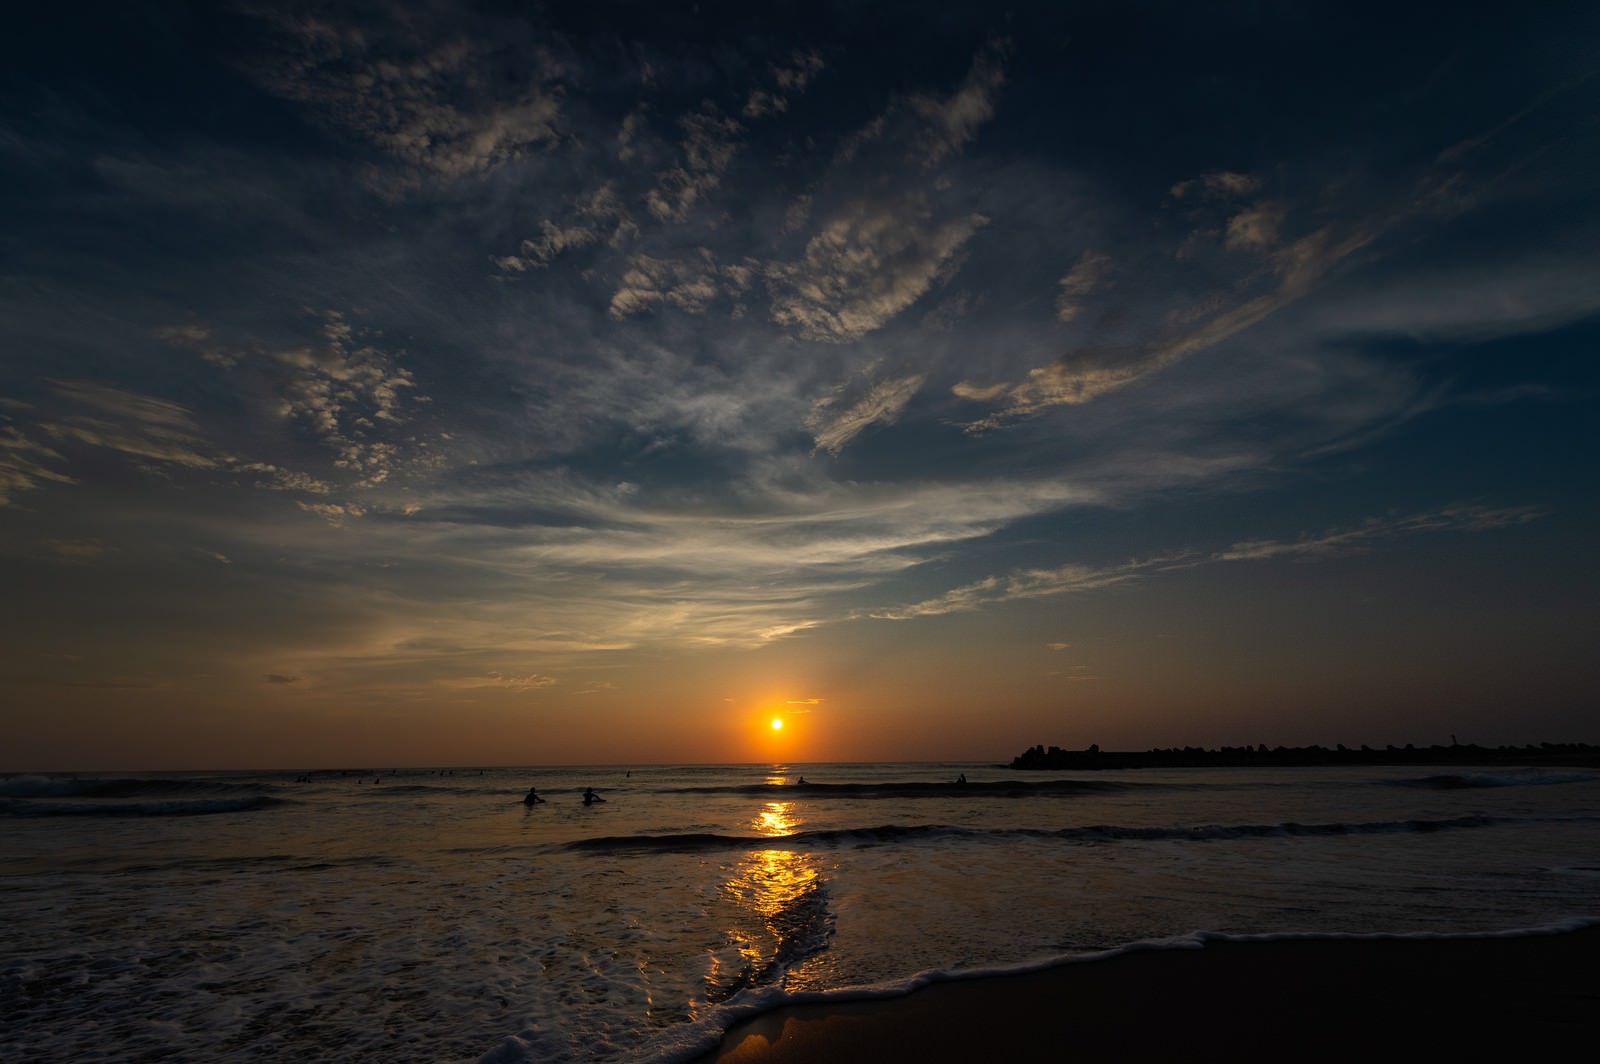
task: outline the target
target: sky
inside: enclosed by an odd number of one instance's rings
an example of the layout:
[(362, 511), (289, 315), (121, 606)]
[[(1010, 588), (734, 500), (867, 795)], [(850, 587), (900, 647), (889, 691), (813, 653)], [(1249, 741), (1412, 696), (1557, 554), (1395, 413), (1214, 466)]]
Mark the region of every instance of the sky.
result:
[(60, 6), (9, 14), (0, 56), (0, 771), (1009, 758), (1027, 747), (1599, 742), (1600, 368), (1600, 9), (1591, 4), (1113, 3), (244, 3)]

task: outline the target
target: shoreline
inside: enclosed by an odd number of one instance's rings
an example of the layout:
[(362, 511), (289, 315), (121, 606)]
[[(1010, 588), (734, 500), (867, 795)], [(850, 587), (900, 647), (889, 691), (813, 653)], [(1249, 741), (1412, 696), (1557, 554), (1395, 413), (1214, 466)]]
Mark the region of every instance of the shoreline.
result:
[(1404, 1046), (1426, 1054), (1461, 1053), (1480, 1060), (1488, 1051), (1525, 1054), (1583, 1036), (1600, 1005), (1600, 923), (1568, 929), (1450, 937), (1337, 936), (1202, 938), (1199, 947), (1134, 948), (1032, 971), (938, 980), (898, 996), (786, 1005), (732, 1026), (715, 1049), (692, 1059), (695, 1064), (782, 1064), (821, 1060), (844, 1064), (900, 1060), (965, 1062), (986, 1059), (1055, 1059), (1074, 1052), (1132, 1060), (1342, 1060)]

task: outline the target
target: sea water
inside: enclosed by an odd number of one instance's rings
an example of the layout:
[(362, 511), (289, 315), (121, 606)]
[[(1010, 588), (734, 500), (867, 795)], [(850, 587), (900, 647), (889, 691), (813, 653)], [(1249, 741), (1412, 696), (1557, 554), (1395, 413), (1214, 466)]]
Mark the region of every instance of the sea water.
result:
[[(1025, 968), (1138, 944), (1193, 942), (1197, 934), (1449, 934), (1524, 931), (1600, 917), (1600, 773), (1590, 770), (1327, 768), (1028, 773), (993, 765), (955, 763), (408, 770), (0, 778), (0, 1059), (33, 1061), (160, 1060), (674, 1061), (708, 1050), (729, 1024), (763, 1009), (828, 993), (892, 992), (933, 978)], [(520, 801), (531, 784), (547, 801), (530, 807)], [(583, 805), (584, 788), (595, 787), (605, 802)]]

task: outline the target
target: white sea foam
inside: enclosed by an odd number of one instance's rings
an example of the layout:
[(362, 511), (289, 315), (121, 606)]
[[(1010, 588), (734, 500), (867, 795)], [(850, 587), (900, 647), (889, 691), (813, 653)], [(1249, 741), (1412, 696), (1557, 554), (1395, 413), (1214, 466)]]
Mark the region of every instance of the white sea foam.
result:
[(77, 793), (81, 788), (81, 783), (74, 778), (37, 775), (19, 775), (15, 776), (0, 777), (0, 797), (36, 797), (62, 795)]

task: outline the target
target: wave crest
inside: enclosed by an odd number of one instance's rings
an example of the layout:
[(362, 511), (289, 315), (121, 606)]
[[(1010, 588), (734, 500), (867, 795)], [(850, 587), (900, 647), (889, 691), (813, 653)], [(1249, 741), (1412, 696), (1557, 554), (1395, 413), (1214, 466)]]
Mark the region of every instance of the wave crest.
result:
[(1214, 841), (1250, 838), (1356, 835), (1476, 829), (1511, 822), (1505, 819), (1476, 815), (1443, 819), (1311, 824), (1298, 823), (1173, 826), (1098, 825), (1053, 829), (1005, 828), (984, 829), (935, 824), (917, 825), (884, 825), (856, 828), (807, 831), (777, 836), (749, 836), (702, 833), (658, 835), (604, 836), (581, 839), (564, 844), (570, 850), (608, 852), (684, 852), (743, 849), (789, 849), (851, 845), (908, 844), (960, 836), (977, 840), (1000, 840), (1008, 838), (1058, 839), (1082, 844), (1169, 840)]
[(287, 800), (259, 794), (245, 797), (154, 801), (49, 801), (0, 799), (0, 813), (15, 817), (138, 817), (210, 815), (261, 810), (287, 804)]

